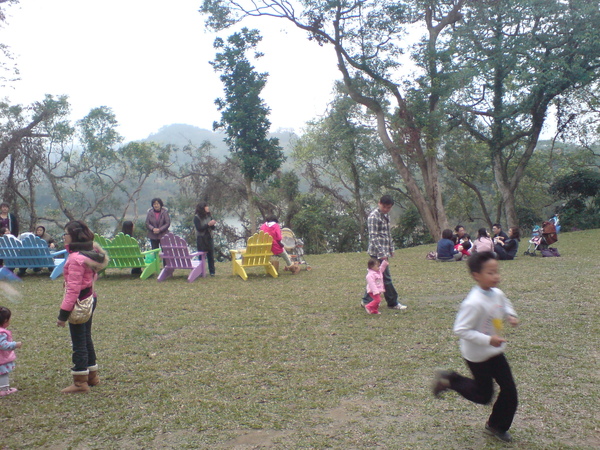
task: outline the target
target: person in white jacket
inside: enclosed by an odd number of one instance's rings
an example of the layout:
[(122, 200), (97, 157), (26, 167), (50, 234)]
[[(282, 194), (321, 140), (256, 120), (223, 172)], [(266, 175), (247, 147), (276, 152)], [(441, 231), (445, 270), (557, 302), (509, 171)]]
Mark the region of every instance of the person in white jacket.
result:
[(433, 392), (436, 397), (448, 389), (454, 390), (467, 399), (478, 404), (487, 404), (491, 402), (494, 393), (493, 380), (499, 385), (500, 391), (485, 427), (486, 432), (505, 442), (512, 442), (509, 432), (518, 404), (517, 390), (508, 362), (504, 354), (506, 342), (502, 332), (504, 320), (514, 327), (518, 324), (517, 315), (511, 303), (505, 296), (503, 292), (496, 287), (500, 281), (498, 262), (492, 252), (477, 252), (468, 261), (468, 266), (471, 274), (477, 283), (472, 289), (461, 305), (454, 324), (454, 332), (460, 339), (460, 347), (461, 353), (473, 375), (473, 379), (465, 377), (455, 372), (447, 371), (437, 371), (433, 386)]

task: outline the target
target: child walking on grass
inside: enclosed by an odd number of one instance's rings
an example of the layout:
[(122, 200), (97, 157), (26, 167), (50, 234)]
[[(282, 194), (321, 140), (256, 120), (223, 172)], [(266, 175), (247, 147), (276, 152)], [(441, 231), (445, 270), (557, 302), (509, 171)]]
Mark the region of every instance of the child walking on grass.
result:
[(370, 258), (368, 262), (368, 271), (366, 277), (367, 285), (366, 289), (369, 296), (372, 300), (367, 304), (365, 306), (365, 310), (370, 314), (380, 314), (379, 309), (379, 305), (381, 301), (381, 294), (385, 292), (385, 289), (383, 279), (383, 274), (388, 265), (388, 261), (384, 260), (380, 263), (378, 259), (374, 258)]
[(18, 390), (15, 388), (11, 388), (9, 382), (9, 373), (14, 370), (16, 356), (14, 350), (22, 346), (22, 342), (14, 342), (12, 339), (12, 333), (7, 329), (10, 323), (11, 315), (11, 311), (5, 307), (0, 307), (0, 397), (10, 395)]
[(461, 353), (473, 375), (473, 379), (448, 371), (437, 371), (433, 386), (433, 392), (436, 397), (448, 389), (454, 390), (470, 401), (481, 404), (488, 404), (492, 399), (494, 391), (493, 380), (499, 385), (500, 391), (485, 427), (485, 432), (505, 442), (512, 442), (509, 432), (518, 404), (517, 392), (509, 364), (504, 354), (506, 339), (502, 337), (503, 320), (515, 327), (518, 323), (517, 316), (510, 301), (506, 298), (503, 292), (497, 288), (500, 278), (497, 260), (492, 252), (477, 252), (468, 261), (468, 268), (477, 285), (473, 288), (461, 305), (454, 324), (454, 332), (459, 336)]

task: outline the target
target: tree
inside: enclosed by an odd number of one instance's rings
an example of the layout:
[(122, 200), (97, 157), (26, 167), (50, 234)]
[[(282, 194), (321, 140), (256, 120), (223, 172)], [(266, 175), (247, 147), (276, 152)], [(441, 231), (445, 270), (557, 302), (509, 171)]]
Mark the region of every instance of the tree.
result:
[[(479, 2), (463, 10), (463, 26), (456, 28), (450, 48), (458, 88), (449, 105), (448, 113), (475, 138), (487, 146), (488, 156), (509, 226), (519, 226), (515, 194), (535, 150), (550, 107), (554, 101), (564, 100), (593, 85), (600, 77), (600, 30), (596, 25), (600, 19), (598, 3), (585, 0), (555, 1), (512, 0), (503, 2), (493, 1)], [(568, 120), (560, 116), (563, 128), (568, 126)]]
[[(357, 105), (345, 92), (342, 84), (337, 84), (337, 96), (332, 103), (325, 117), (317, 121), (309, 123), (306, 132), (295, 145), (293, 154), (297, 166), (304, 168), (303, 175), (309, 180), (312, 189), (316, 190), (327, 196), (332, 197), (339, 207), (352, 216), (358, 225), (359, 237), (366, 246), (366, 235), (367, 201), (380, 196), (381, 178), (379, 174), (386, 171), (390, 161), (367, 116), (361, 110), (361, 105)], [(371, 178), (378, 178), (378, 183), (369, 182)]]
[(226, 44), (220, 37), (215, 40), (214, 47), (221, 50), (211, 63), (215, 70), (221, 73), (220, 78), (224, 85), (225, 97), (217, 99), (215, 102), (221, 114), (221, 122), (214, 122), (213, 129), (224, 129), (227, 136), (226, 141), (234, 157), (238, 161), (245, 183), (252, 232), (256, 231), (256, 218), (254, 210), (254, 201), (253, 182), (266, 180), (270, 176), (280, 167), (283, 161), (283, 154), (276, 138), (268, 138), (270, 123), (268, 119), (269, 109), (261, 99), (260, 94), (266, 83), (268, 73), (258, 73), (248, 58), (247, 53), (254, 50), (254, 58), (263, 56), (255, 50), (261, 39), (258, 30), (250, 30), (244, 28), (239, 32), (229, 36)]
[[(309, 37), (320, 45), (331, 44), (346, 88), (353, 100), (369, 109), (374, 117), (379, 138), (389, 154), (406, 187), (402, 192), (413, 202), (431, 234), (436, 237), (448, 226), (438, 173), (438, 158), (444, 126), (440, 102), (451, 94), (451, 88), (446, 81), (447, 55), (438, 53), (437, 46), (445, 31), (452, 28), (462, 17), (460, 12), (465, 0), (426, 3), (418, 2), (402, 3), (376, 0), (334, 1), (305, 0), (293, 5), (285, 0), (268, 0), (244, 3), (233, 0), (204, 0), (201, 11), (208, 15), (207, 26), (217, 30), (226, 28), (248, 16), (261, 16), (282, 18), (309, 33)], [(425, 44), (417, 50), (424, 75), (418, 78), (412, 75), (400, 75), (397, 70), (402, 64), (401, 56), (411, 45), (405, 38), (406, 28), (418, 22), (426, 28)]]
[(600, 226), (600, 172), (589, 170), (579, 170), (558, 178), (553, 182), (550, 188), (550, 193), (568, 201), (561, 208), (561, 220), (564, 227), (577, 227), (582, 229), (597, 228)]

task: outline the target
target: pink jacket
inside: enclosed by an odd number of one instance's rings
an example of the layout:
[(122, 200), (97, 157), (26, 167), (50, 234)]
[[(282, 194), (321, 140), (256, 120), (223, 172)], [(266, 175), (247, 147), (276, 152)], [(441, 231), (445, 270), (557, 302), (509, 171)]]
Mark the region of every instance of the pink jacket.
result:
[(104, 263), (99, 263), (85, 256), (78, 252), (74, 252), (69, 254), (68, 258), (63, 271), (65, 289), (65, 293), (60, 309), (67, 311), (72, 311), (81, 291), (87, 288), (92, 287), (93, 283), (97, 277), (97, 273), (108, 265), (108, 258), (106, 257)]
[(478, 252), (494, 252), (494, 244), (491, 238), (487, 237), (482, 237), (473, 241), (472, 251), (473, 253)]
[[(0, 365), (2, 365), (15, 361), (16, 357), (14, 350), (14, 346), (12, 350), (0, 350)], [(0, 333), (6, 334), (7, 336), (6, 342), (12, 343), (12, 333), (7, 329), (0, 327)], [(16, 343), (13, 344), (16, 346)]]
[(284, 250), (284, 247), (279, 243), (282, 239), (282, 235), (280, 227), (277, 222), (265, 222), (260, 226), (261, 231), (265, 232), (273, 237), (272, 252), (275, 255), (281, 254)]
[(380, 265), (379, 272), (368, 268), (367, 277), (366, 275), (367, 286), (366, 288), (368, 293), (371, 293), (375, 295), (385, 292), (383, 281), (383, 273), (388, 265), (388, 261), (384, 260)]

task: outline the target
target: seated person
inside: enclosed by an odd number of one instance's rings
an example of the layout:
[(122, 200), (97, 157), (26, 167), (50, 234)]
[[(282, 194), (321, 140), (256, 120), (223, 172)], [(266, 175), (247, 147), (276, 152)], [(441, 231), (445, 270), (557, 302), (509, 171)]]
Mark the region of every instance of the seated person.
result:
[[(122, 233), (131, 237), (134, 237), (134, 223), (131, 221), (124, 221), (122, 225)], [(131, 275), (141, 275), (142, 271), (142, 267), (131, 268)]]
[(472, 249), (472, 253), (481, 252), (494, 252), (494, 241), (490, 238), (486, 228), (479, 228), (477, 239), (473, 242)]
[(461, 225), (457, 225), (454, 230), (454, 233), (452, 239), (455, 245), (460, 244), (466, 234), (465, 232), (465, 228)]
[(457, 261), (462, 259), (462, 245), (459, 245), (455, 250), (454, 242), (452, 241), (453, 235), (452, 230), (448, 229), (444, 229), (442, 233), (442, 238), (437, 244), (437, 255), (436, 259), (439, 261)]
[(504, 240), (500, 240), (495, 244), (494, 249), (497, 255), (499, 260), (513, 260), (517, 254), (520, 237), (520, 231), (518, 227), (510, 227), (509, 230), (508, 239)]
[(493, 238), (494, 244), (498, 243), (499, 240), (505, 241), (508, 239), (508, 235), (503, 231), (501, 225), (499, 223), (492, 225)]
[[(462, 259), (468, 258), (471, 254), (470, 250), (472, 246), (472, 245), (469, 238), (463, 238), (462, 242), (461, 244), (457, 244), (454, 248), (462, 253), (463, 257)], [(459, 249), (459, 247), (462, 247), (462, 250)], [(467, 236), (469, 235), (464, 235)]]
[(55, 241), (46, 231), (45, 227), (40, 225), (36, 227), (35, 231), (35, 235), (46, 241), (46, 244), (47, 242), (49, 248), (54, 249), (55, 247)]

